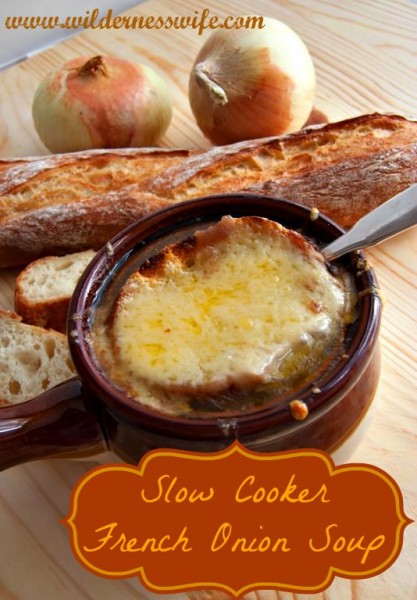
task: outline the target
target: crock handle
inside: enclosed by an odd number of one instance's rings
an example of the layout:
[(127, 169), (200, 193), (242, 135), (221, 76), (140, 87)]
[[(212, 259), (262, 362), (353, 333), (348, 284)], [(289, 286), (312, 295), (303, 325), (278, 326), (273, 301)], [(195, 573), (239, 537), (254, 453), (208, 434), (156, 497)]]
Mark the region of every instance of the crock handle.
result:
[(107, 445), (92, 402), (85, 390), (80, 379), (74, 378), (48, 390), (35, 398), (24, 403), (0, 408), (0, 470), (33, 460), (51, 457), (86, 457), (95, 455), (107, 450)]

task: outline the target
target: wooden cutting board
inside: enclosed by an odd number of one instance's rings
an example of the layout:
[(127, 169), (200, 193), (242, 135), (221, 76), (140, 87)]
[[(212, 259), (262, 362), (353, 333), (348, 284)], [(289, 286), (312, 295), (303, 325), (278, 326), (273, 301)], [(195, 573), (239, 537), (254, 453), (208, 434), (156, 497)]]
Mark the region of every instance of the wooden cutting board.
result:
[[(410, 0), (373, 0), (336, 2), (332, 0), (258, 0), (256, 13), (281, 18), (303, 37), (314, 58), (318, 77), (317, 107), (333, 120), (377, 110), (416, 115), (417, 89), (415, 75), (416, 53), (417, 5)], [(41, 600), (96, 598), (120, 600), (155, 596), (144, 591), (136, 580), (112, 581), (96, 577), (80, 567), (70, 552), (67, 531), (59, 521), (67, 513), (70, 491), (77, 480), (93, 463), (50, 460), (14, 468), (0, 474), (0, 600)], [(411, 518), (417, 518), (417, 421), (416, 417), (417, 293), (417, 233), (414, 229), (368, 252), (385, 298), (382, 332), (383, 371), (378, 393), (379, 407), (365, 439), (350, 460), (378, 466), (395, 478), (403, 494), (406, 514)], [(207, 147), (208, 143), (196, 127), (189, 108), (187, 96), (188, 75), (194, 58), (209, 32), (200, 35), (194, 30), (88, 30), (0, 74), (0, 157), (47, 154), (38, 138), (31, 121), (31, 102), (37, 84), (48, 71), (74, 56), (110, 53), (150, 65), (169, 78), (174, 96), (174, 114), (172, 123), (160, 145), (183, 147)], [(392, 567), (380, 576), (363, 580), (351, 581), (338, 578), (326, 592), (302, 597), (324, 600), (408, 600), (417, 597), (417, 526), (413, 524), (406, 529), (402, 553)], [(229, 2), (227, 7), (214, 0), (190, 3), (183, 0), (152, 0), (125, 13), (132, 16), (189, 15), (206, 8), (219, 17), (253, 14), (252, 4), (247, 0)], [(0, 307), (12, 309), (14, 280), (18, 271), (4, 270), (0, 272)], [(296, 598), (290, 593), (259, 592), (247, 598), (287, 600)], [(210, 598), (201, 592), (174, 597)]]

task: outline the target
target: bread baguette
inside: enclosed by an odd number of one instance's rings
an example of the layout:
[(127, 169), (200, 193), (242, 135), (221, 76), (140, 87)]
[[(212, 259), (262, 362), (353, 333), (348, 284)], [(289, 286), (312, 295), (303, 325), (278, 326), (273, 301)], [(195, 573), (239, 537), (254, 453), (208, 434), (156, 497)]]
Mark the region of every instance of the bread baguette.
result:
[(157, 195), (163, 195), (173, 201), (184, 200), (203, 195), (241, 190), (278, 197), (300, 203), (309, 207), (315, 207), (344, 227), (350, 227), (365, 214), (404, 189), (417, 181), (417, 122), (395, 115), (371, 114), (307, 129), (285, 136), (244, 142), (211, 150), (191, 157), (143, 183), (144, 189)]
[(0, 310), (0, 406), (14, 404), (26, 401), (38, 395), (47, 389), (74, 376), (75, 372), (68, 349), (66, 337), (60, 333), (21, 323), (21, 317), (11, 312)]
[(417, 180), (417, 122), (400, 116), (374, 114), (309, 128), (285, 136), (249, 141), (199, 152), (150, 150), (117, 152), (88, 152), (3, 163), (0, 173), (0, 266), (20, 265), (47, 254), (63, 254), (102, 246), (110, 237), (130, 223), (152, 211), (188, 199), (212, 194), (246, 191), (277, 196), (317, 208), (344, 226), (349, 227), (365, 214)]
[[(102, 197), (108, 193), (127, 189), (142, 179), (154, 175), (163, 169), (167, 169), (191, 154), (190, 150), (149, 148), (139, 149), (128, 148), (116, 150), (96, 150), (52, 155), (39, 158), (33, 157), (22, 159), (0, 160), (0, 221), (43, 208), (70, 203), (79, 203), (94, 197)], [(117, 199), (116, 195), (110, 195), (109, 203)]]
[(46, 328), (51, 328), (64, 333), (66, 329), (66, 319), (70, 300), (80, 276), (95, 254), (91, 249), (86, 251), (59, 257), (45, 257), (30, 264), (18, 276), (15, 289), (15, 310), (22, 317), (24, 322), (33, 325)]

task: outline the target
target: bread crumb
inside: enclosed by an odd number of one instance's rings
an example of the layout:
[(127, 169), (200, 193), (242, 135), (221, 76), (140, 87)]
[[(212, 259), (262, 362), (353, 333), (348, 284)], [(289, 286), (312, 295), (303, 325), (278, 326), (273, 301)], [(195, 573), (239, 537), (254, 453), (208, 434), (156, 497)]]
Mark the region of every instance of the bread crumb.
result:
[(73, 313), (75, 314), (71, 315), (71, 320), (75, 322), (77, 321), (81, 321), (83, 318), (83, 317), (82, 313)]
[(237, 419), (219, 419), (218, 422), (220, 428), (222, 432), (225, 436), (229, 435), (231, 430), (236, 432), (237, 423)]
[(310, 213), (310, 220), (313, 221), (317, 220), (319, 216), (319, 211), (316, 207), (312, 207)]
[(69, 336), (76, 344), (79, 343), (79, 335), (77, 330), (74, 329), (69, 332)]
[(294, 400), (289, 403), (289, 405), (292, 416), (295, 420), (303, 420), (308, 416), (309, 412), (309, 410), (305, 402), (300, 400)]
[(360, 256), (358, 256), (357, 260), (355, 265), (357, 270), (356, 272), (356, 276), (360, 276), (366, 272), (370, 270), (370, 266), (368, 262), (364, 257)]
[(114, 255), (114, 249), (112, 244), (110, 243), (112, 242), (107, 242), (106, 247), (106, 251), (108, 258), (112, 258)]

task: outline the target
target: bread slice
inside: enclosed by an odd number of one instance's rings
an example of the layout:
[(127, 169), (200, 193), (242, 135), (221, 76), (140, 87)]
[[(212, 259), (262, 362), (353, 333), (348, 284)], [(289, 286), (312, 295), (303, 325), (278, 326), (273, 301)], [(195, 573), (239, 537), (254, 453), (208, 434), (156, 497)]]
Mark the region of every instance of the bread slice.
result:
[(369, 211), (417, 181), (417, 122), (397, 115), (371, 114), (320, 126), (314, 126), (289, 135), (238, 143), (201, 152), (196, 151), (151, 149), (116, 151), (94, 151), (31, 159), (0, 162), (0, 267), (25, 264), (41, 256), (81, 251), (89, 248), (98, 249), (120, 230), (150, 212), (187, 199), (213, 194), (245, 191), (276, 196), (316, 208), (347, 228)]
[(0, 405), (7, 405), (20, 403), (35, 397), (44, 391), (74, 376), (75, 372), (70, 356), (66, 337), (60, 333), (21, 323), (21, 317), (11, 312), (0, 310)]
[(15, 290), (15, 310), (22, 317), (24, 322), (46, 328), (51, 328), (64, 333), (66, 329), (66, 320), (69, 303), (79, 278), (95, 254), (94, 250), (89, 250), (72, 254), (61, 257), (45, 257), (33, 262), (24, 269), (17, 278)]
[(223, 218), (218, 224), (196, 233), (190, 240), (169, 246), (129, 278), (117, 299), (111, 327), (113, 349), (112, 376), (116, 375), (118, 384), (140, 399), (140, 387), (135, 391), (135, 381), (143, 381), (166, 391), (187, 394), (208, 394), (253, 388), (260, 385), (292, 381), (308, 364), (307, 371), (313, 371), (336, 344), (340, 350), (345, 306), (345, 291), (340, 280), (329, 273), (321, 255), (298, 233), (286, 229), (275, 222), (260, 217)]

